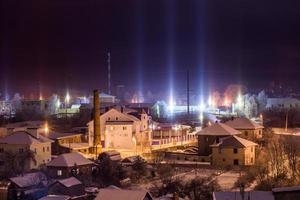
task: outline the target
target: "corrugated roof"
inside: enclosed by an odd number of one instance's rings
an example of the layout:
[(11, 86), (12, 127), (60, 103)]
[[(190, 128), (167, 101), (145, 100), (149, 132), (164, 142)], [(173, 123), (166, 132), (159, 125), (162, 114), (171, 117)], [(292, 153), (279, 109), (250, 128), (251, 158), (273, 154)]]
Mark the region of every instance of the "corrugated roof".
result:
[(81, 154), (76, 152), (71, 152), (73, 153), (68, 153), (59, 155), (58, 157), (50, 161), (47, 165), (47, 166), (60, 167), (72, 167), (75, 165), (79, 166), (84, 165), (88, 165), (93, 164), (93, 162), (86, 158), (82, 155)]
[(264, 128), (264, 127), (258, 124), (247, 118), (243, 118), (245, 117), (241, 118), (236, 118), (232, 120), (227, 121), (225, 124), (233, 128), (238, 130), (241, 129), (260, 129)]
[(205, 135), (220, 136), (233, 135), (240, 134), (240, 132), (236, 130), (225, 124), (221, 123), (216, 123), (203, 129), (196, 134), (199, 135)]
[(32, 136), (32, 135), (27, 132), (23, 131), (17, 131), (19, 132), (15, 132), (10, 135), (6, 136), (2, 138), (0, 138), (0, 143), (9, 144), (29, 144), (40, 143), (53, 142), (53, 141), (41, 135), (40, 134), (38, 138)]
[(122, 200), (120, 199), (129, 200), (144, 200), (148, 193), (149, 197), (150, 195), (147, 191), (141, 190), (131, 190), (115, 189), (111, 187), (108, 188), (100, 189), (99, 193), (98, 194), (95, 199), (96, 200)]
[(212, 145), (211, 145), (212, 147), (216, 146), (222, 148), (229, 148), (227, 147), (234, 148), (243, 148), (251, 146), (254, 146), (259, 145), (251, 141), (241, 138), (237, 136), (233, 135), (234, 136), (230, 136), (223, 138), (220, 139), (220, 143)]
[(76, 185), (80, 185), (83, 183), (81, 182), (77, 179), (75, 177), (71, 177), (69, 178), (58, 180), (58, 182), (66, 187), (71, 187)]

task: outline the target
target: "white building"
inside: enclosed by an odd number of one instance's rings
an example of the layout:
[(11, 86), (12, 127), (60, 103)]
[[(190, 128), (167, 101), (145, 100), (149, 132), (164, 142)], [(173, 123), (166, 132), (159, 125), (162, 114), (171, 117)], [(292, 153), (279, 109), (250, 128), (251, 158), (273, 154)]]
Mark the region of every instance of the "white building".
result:
[(287, 109), (296, 108), (300, 108), (300, 100), (299, 100), (295, 98), (286, 97), (284, 98), (269, 98), (267, 99), (267, 103), (266, 108), (283, 108)]
[[(144, 141), (146, 141), (150, 138), (149, 127), (149, 123), (150, 117), (144, 112), (140, 113), (134, 112), (130, 109), (119, 108), (120, 110), (113, 108), (100, 116), (100, 126), (101, 138), (103, 147), (107, 149), (126, 150), (134, 150), (135, 146), (140, 144)], [(89, 145), (91, 146), (93, 145), (94, 137), (94, 124), (92, 120), (88, 123)]]

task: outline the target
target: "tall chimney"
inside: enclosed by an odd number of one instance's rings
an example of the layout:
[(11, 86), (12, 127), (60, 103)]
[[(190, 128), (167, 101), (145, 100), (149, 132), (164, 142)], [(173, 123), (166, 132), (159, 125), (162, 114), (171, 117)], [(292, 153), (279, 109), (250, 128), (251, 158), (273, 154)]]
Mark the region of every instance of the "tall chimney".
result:
[(94, 90), (94, 113), (93, 111), (94, 117), (93, 115), (94, 121), (94, 146), (96, 150), (95, 152), (101, 153), (99, 152), (98, 151), (98, 147), (101, 151), (101, 141), (100, 124), (100, 107), (99, 92), (98, 90)]

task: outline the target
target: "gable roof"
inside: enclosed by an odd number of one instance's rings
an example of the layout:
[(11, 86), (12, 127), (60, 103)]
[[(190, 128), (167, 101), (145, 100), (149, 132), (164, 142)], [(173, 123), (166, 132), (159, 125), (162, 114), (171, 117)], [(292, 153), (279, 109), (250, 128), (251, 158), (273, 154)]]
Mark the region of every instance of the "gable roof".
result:
[(2, 138), (0, 138), (0, 143), (9, 144), (35, 144), (40, 143), (53, 142), (53, 141), (41, 135), (40, 134), (38, 138), (32, 136), (32, 135), (25, 131), (17, 131), (19, 132), (15, 132)]
[(251, 141), (241, 138), (237, 136), (233, 135), (234, 136), (230, 136), (223, 138), (221, 138), (219, 143), (211, 145), (213, 147), (228, 148), (243, 148), (253, 146), (259, 145)]
[(58, 182), (66, 187), (71, 187), (76, 185), (80, 185), (83, 183), (81, 182), (77, 179), (74, 177), (69, 177), (71, 178), (61, 179), (56, 182)]
[(212, 125), (205, 128), (198, 132), (197, 131), (197, 135), (203, 135), (220, 136), (233, 135), (240, 134), (240, 132), (236, 130), (225, 124), (221, 123), (216, 123)]
[(260, 129), (264, 128), (264, 127), (258, 124), (247, 118), (243, 117), (239, 118), (236, 118), (232, 120), (227, 121), (225, 124), (233, 128), (238, 130), (241, 129)]
[(109, 188), (105, 188), (101, 189), (95, 199), (96, 200), (116, 200), (120, 199), (133, 200), (144, 200), (145, 196), (150, 197), (151, 200), (152, 198), (151, 196), (147, 191), (143, 190), (126, 190), (115, 187), (107, 187)]
[(73, 153), (68, 153), (59, 155), (58, 157), (52, 160), (48, 163), (47, 162), (47, 166), (60, 167), (72, 167), (75, 165), (79, 166), (84, 165), (89, 165), (93, 164), (93, 162), (86, 158), (82, 155), (81, 154), (76, 152), (71, 152)]
[(29, 187), (31, 186), (35, 186), (40, 184), (47, 180), (46, 175), (41, 172), (37, 172), (33, 173), (28, 173), (21, 176), (17, 176), (17, 177), (10, 178), (10, 181), (14, 183), (21, 188)]

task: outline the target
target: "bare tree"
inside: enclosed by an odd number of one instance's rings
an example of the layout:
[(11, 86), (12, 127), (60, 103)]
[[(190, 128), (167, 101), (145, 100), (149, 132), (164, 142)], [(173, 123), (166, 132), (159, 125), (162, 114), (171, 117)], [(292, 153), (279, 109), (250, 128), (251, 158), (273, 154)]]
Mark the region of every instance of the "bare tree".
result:
[(286, 173), (285, 161), (286, 161), (284, 148), (282, 144), (276, 139), (273, 140), (273, 141), (268, 144), (267, 153), (268, 151), (268, 156), (270, 164), (271, 172), (275, 177), (279, 177), (281, 175)]
[(296, 177), (297, 173), (298, 173), (297, 166), (299, 158), (297, 144), (297, 142), (293, 136), (289, 135), (290, 136), (283, 136), (283, 138), (281, 140), (283, 145), (284, 151), (286, 155), (290, 171), (291, 171), (291, 175), (292, 177)]

